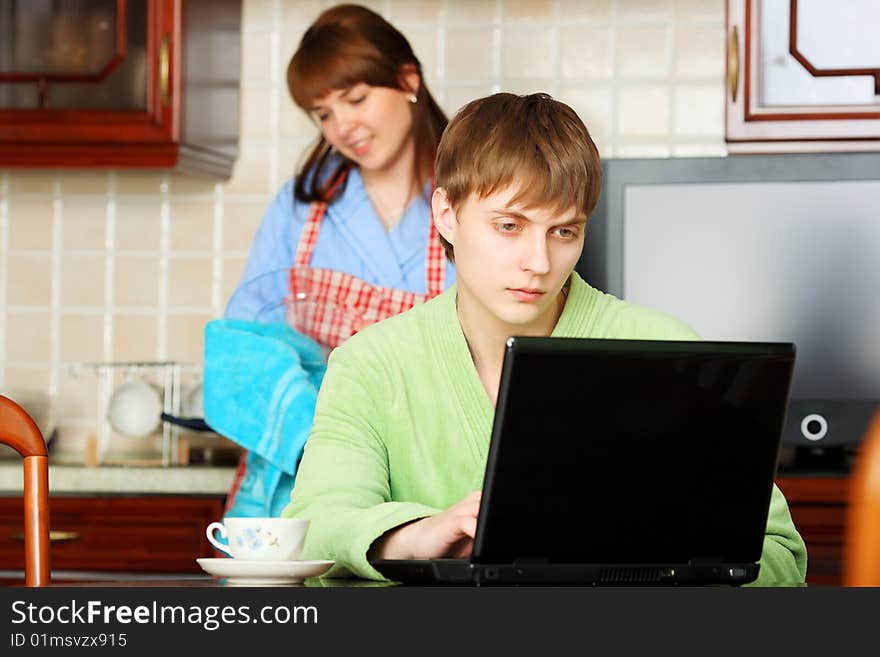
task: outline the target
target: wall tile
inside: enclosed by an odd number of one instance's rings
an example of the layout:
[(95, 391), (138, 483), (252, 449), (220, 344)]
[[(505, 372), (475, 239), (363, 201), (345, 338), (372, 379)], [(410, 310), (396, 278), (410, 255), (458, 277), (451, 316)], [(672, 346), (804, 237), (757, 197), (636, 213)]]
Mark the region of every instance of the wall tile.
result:
[(223, 299), (227, 302), (231, 299), (235, 291), (242, 279), (246, 263), (246, 258), (242, 257), (226, 255), (223, 260), (223, 278), (222, 291)]
[(505, 0), (503, 4), (505, 20), (552, 20), (555, 16), (555, 9), (553, 0)]
[[(459, 109), (472, 100), (489, 95), (492, 91), (491, 85), (487, 83), (486, 84), (463, 87), (455, 87), (447, 89), (446, 98), (442, 106), (448, 117), (452, 117)], [(505, 85), (504, 90), (510, 90)]]
[(97, 377), (91, 372), (81, 371), (77, 374), (71, 373), (70, 367), (61, 367), (58, 376), (58, 396), (59, 412), (61, 421), (73, 419), (89, 419), (97, 421), (98, 405), (98, 392)]
[(138, 169), (136, 170), (118, 170), (116, 176), (116, 190), (118, 195), (158, 195), (161, 191), (161, 187), (168, 175), (166, 171), (159, 169)]
[[(381, 15), (386, 18), (389, 18), (386, 14), (386, 6), (387, 8), (386, 0), (359, 0), (357, 4), (362, 5)], [(325, 4), (329, 5), (342, 4), (339, 0), (325, 0)]]
[(231, 201), (226, 203), (224, 213), (223, 242), (223, 249), (228, 250), (247, 252), (252, 244), (256, 231), (260, 224), (267, 207), (264, 203), (244, 201)]
[(676, 29), (676, 48), (674, 70), (675, 74), (681, 76), (716, 76), (720, 82), (725, 74), (724, 26), (678, 25)]
[(580, 87), (562, 87), (558, 96), (559, 100), (568, 104), (576, 111), (587, 127), (594, 141), (598, 143), (599, 137), (608, 136), (612, 135), (613, 94), (610, 88), (595, 87), (588, 89)]
[(447, 48), (446, 55), (446, 74), (448, 78), (459, 80), (486, 80), (492, 77), (494, 70), (494, 59), (491, 45), (491, 35), (483, 28), (450, 28), (449, 33), (450, 42), (455, 43), (454, 47)]
[(51, 200), (24, 200), (13, 197), (9, 202), (9, 249), (14, 250), (50, 250), (52, 246), (53, 205)]
[(574, 20), (587, 20), (593, 23), (607, 21), (611, 18), (611, 0), (558, 0), (560, 8), (560, 15), (563, 21)]
[(59, 326), (60, 342), (60, 357), (63, 362), (98, 362), (102, 360), (103, 350), (103, 316), (99, 314), (74, 314), (62, 313)]
[(516, 94), (523, 95), (542, 92), (553, 94), (554, 80), (551, 78), (530, 78), (526, 79), (514, 78), (504, 78), (501, 87), (504, 91)]
[(61, 268), (61, 303), (65, 305), (86, 306), (102, 306), (104, 302), (105, 263), (103, 254), (99, 255), (77, 255), (67, 254), (62, 257)]
[[(50, 355), (50, 314), (45, 312), (25, 313), (9, 312), (7, 316), (7, 340), (6, 351), (8, 361), (13, 363), (23, 361), (47, 361)], [(7, 381), (11, 380), (7, 376)]]
[(618, 144), (615, 149), (615, 157), (622, 158), (665, 158), (671, 156), (671, 150), (669, 145), (664, 143), (659, 144), (655, 143), (635, 143), (631, 144)]
[(184, 250), (189, 251), (211, 251), (213, 247), (215, 202), (213, 198), (203, 199), (181, 199), (172, 197), (169, 242), (172, 251)]
[(64, 198), (63, 209), (62, 234), (62, 248), (66, 250), (86, 249), (91, 250), (101, 250), (105, 248), (107, 200), (96, 198), (78, 198), (73, 196)]
[(115, 259), (114, 298), (114, 305), (119, 306), (155, 307), (158, 303), (159, 273), (159, 264), (156, 257), (141, 257), (119, 256)]
[(666, 26), (627, 26), (618, 29), (617, 48), (616, 52), (618, 71), (622, 76), (631, 77), (660, 77), (668, 75), (670, 58), (668, 33)]
[(50, 254), (40, 255), (19, 255), (11, 254), (8, 260), (8, 303), (18, 305), (47, 305), (51, 302), (52, 262)]
[(442, 4), (441, 0), (392, 0), (390, 18), (391, 22), (401, 30), (405, 35), (409, 35), (407, 23), (418, 22), (435, 21), (439, 20)]
[(168, 359), (173, 360), (178, 360), (182, 362), (197, 363), (202, 363), (204, 359), (204, 328), (206, 323), (215, 317), (208, 314), (195, 314), (191, 315), (171, 315), (168, 319)]
[(281, 5), (281, 21), (283, 25), (307, 25), (314, 21), (327, 4), (321, 0), (282, 0)]
[(176, 172), (169, 175), (169, 191), (174, 195), (182, 194), (191, 195), (212, 195), (214, 191), (214, 187), (218, 184), (217, 180), (208, 176), (195, 173), (191, 174), (180, 172)]
[(503, 76), (508, 77), (524, 78), (539, 77), (553, 77), (556, 69), (556, 63), (548, 54), (553, 52), (553, 30), (549, 28), (526, 29), (514, 28), (506, 28), (503, 33)]
[(271, 93), (269, 87), (256, 87), (248, 90), (241, 100), (241, 109), (240, 132), (242, 139), (268, 139), (272, 133), (272, 115), (270, 99)]
[(57, 170), (46, 170), (12, 169), (8, 171), (9, 181), (9, 190), (12, 195), (21, 193), (50, 195), (54, 193), (54, 188), (55, 182), (58, 178), (58, 174)]
[(239, 157), (235, 164), (232, 176), (226, 186), (226, 193), (231, 194), (267, 194), (271, 192), (269, 181), (270, 159), (267, 148), (255, 145), (249, 146), (247, 142), (243, 142), (243, 147)]
[(285, 89), (280, 102), (279, 115), (279, 129), (281, 137), (306, 139), (311, 140), (317, 138), (320, 130), (318, 126), (310, 117), (307, 113), (294, 103)]
[(39, 391), (48, 392), (49, 376), (49, 369), (43, 365), (30, 366), (32, 367), (12, 366), (5, 367), (5, 381), (4, 388), (20, 388)]
[(470, 23), (475, 22), (490, 22), (494, 20), (498, 14), (499, 4), (498, 0), (448, 0), (447, 7), (447, 14), (450, 21)]
[(168, 282), (168, 301), (170, 307), (211, 307), (212, 263), (211, 258), (205, 258), (171, 258), (169, 262)]
[(438, 45), (437, 30), (435, 26), (412, 26), (407, 28), (405, 34), (416, 56), (421, 63), (424, 74), (429, 84), (432, 80), (434, 75), (438, 70)]
[(725, 3), (714, 0), (675, 0), (675, 10), (679, 20), (714, 20), (723, 25), (725, 14)]
[(117, 250), (136, 251), (158, 251), (160, 239), (161, 207), (158, 202), (150, 200), (137, 200), (126, 198), (120, 198), (117, 203), (115, 230), (115, 244)]
[(669, 20), (672, 15), (672, 0), (618, 0), (617, 7), (619, 18), (623, 21), (633, 22), (646, 21), (656, 21)]
[(119, 361), (148, 361), (155, 360), (158, 356), (157, 347), (158, 341), (157, 318), (153, 315), (133, 315), (118, 313), (113, 317), (113, 359)]
[(272, 194), (265, 194), (263, 204), (268, 205), (284, 184), (293, 178), (313, 146), (313, 140), (289, 140), (280, 142), (278, 157), (278, 162), (276, 172), (277, 188), (272, 189)]
[(664, 136), (668, 133), (670, 125), (669, 89), (664, 85), (649, 86), (621, 87), (618, 93), (617, 106), (618, 129), (619, 135), (651, 135)]
[(88, 427), (61, 423), (57, 428), (58, 432), (56, 440), (53, 446), (53, 452), (56, 460), (63, 458), (65, 463), (80, 464), (85, 464), (85, 450), (88, 438), (97, 435), (97, 424)]
[[(257, 25), (262, 26), (271, 25), (274, 19), (274, 5), (273, 0), (244, 0), (242, 7), (242, 19), (243, 29), (252, 27)], [(291, 2), (291, 0), (285, 0), (285, 2)]]
[(726, 144), (719, 142), (712, 142), (710, 143), (678, 144), (673, 145), (672, 154), (675, 157), (723, 157), (727, 155)]
[(606, 28), (596, 28), (577, 25), (575, 26), (563, 26), (560, 31), (560, 61), (561, 73), (564, 78), (610, 78), (612, 74), (612, 57), (610, 41), (610, 31)]
[(61, 193), (65, 195), (72, 194), (89, 194), (91, 195), (106, 194), (109, 186), (109, 175), (108, 171), (102, 170), (73, 170), (65, 169), (60, 172)]
[(675, 89), (675, 122), (674, 127), (676, 135), (681, 135), (722, 138), (724, 133), (724, 112), (725, 100), (723, 88), (719, 86), (698, 86), (680, 87)]
[(271, 31), (243, 31), (241, 37), (242, 41), (241, 60), (241, 74), (243, 84), (249, 85), (255, 82), (263, 82), (271, 80)]

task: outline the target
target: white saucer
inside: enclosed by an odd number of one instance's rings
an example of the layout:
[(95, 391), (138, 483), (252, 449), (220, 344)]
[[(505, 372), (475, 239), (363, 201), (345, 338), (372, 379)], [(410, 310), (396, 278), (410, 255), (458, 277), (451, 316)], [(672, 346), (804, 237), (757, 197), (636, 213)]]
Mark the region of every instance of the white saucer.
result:
[(208, 573), (214, 576), (226, 579), (229, 585), (248, 586), (271, 586), (297, 584), (301, 583), (306, 578), (321, 575), (334, 565), (335, 561), (261, 561), (241, 560), (230, 558), (197, 558), (197, 563)]

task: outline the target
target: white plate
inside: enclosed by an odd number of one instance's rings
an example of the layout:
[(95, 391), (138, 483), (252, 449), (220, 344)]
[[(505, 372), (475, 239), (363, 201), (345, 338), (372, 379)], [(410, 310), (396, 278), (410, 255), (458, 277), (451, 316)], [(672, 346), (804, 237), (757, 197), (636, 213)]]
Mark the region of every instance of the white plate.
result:
[(228, 584), (242, 586), (271, 586), (297, 584), (301, 583), (306, 578), (318, 576), (330, 569), (335, 561), (261, 561), (241, 560), (229, 558), (197, 558), (197, 563), (208, 573), (214, 576), (226, 579)]

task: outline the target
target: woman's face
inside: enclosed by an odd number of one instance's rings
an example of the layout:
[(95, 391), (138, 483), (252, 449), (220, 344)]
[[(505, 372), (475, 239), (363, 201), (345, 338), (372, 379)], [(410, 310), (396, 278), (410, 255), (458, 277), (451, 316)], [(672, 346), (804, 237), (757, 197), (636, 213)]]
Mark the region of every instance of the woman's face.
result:
[(326, 140), (337, 150), (364, 170), (379, 171), (390, 169), (413, 146), (412, 127), (411, 94), (401, 90), (358, 83), (352, 87), (332, 91), (316, 101), (310, 109), (315, 117)]

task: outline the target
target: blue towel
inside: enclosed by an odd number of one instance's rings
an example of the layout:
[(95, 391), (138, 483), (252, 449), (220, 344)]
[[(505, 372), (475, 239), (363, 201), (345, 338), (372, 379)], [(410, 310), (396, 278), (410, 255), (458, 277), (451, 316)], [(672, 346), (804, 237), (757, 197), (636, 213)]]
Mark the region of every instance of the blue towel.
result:
[[(296, 332), (285, 323), (265, 323), (240, 320), (213, 320), (205, 326), (204, 401), (205, 421), (216, 432), (248, 449), (248, 472), (237, 495), (251, 495), (252, 500), (241, 499), (242, 511), (233, 515), (277, 515), (289, 499), (289, 490), (278, 490), (282, 481), (291, 488), (304, 445), (311, 429), (318, 389), (327, 368), (321, 347), (311, 339)], [(259, 514), (254, 510), (264, 508)]]

